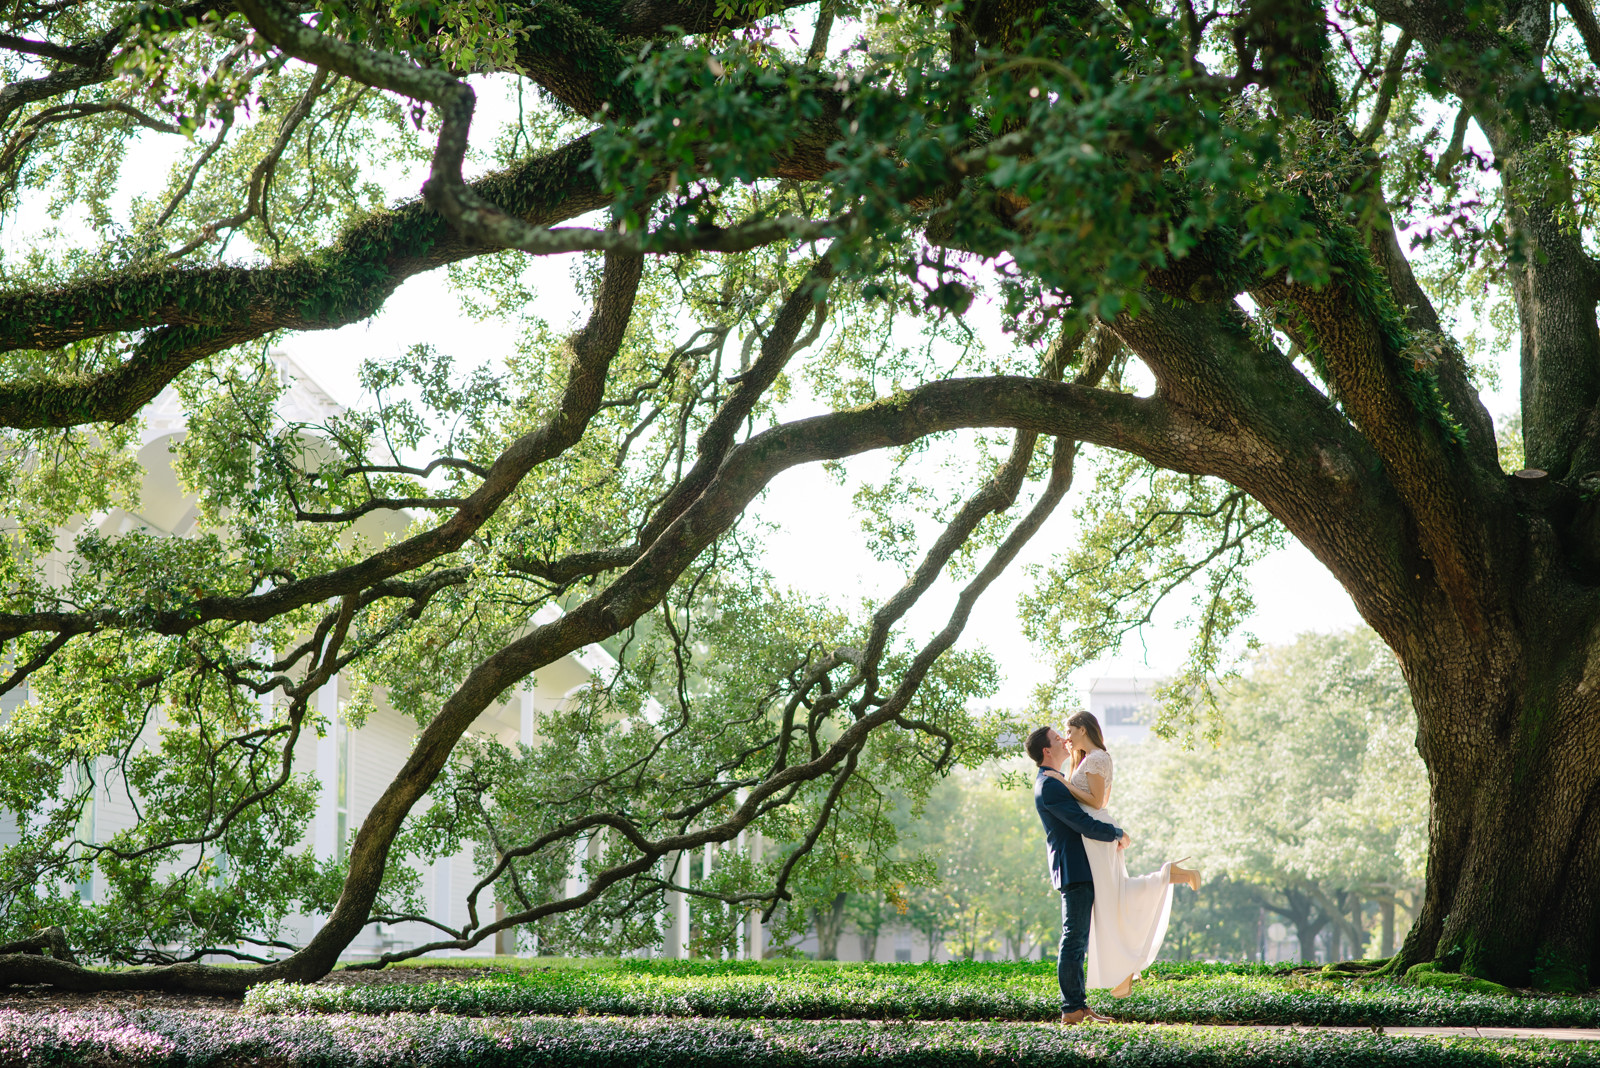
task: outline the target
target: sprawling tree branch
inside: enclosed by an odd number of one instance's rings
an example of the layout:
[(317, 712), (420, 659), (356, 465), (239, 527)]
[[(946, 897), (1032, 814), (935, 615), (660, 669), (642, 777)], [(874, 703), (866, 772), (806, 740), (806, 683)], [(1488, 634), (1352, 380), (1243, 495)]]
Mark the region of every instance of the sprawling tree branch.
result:
[[(426, 564), (462, 546), (516, 489), (528, 472), (575, 444), (602, 402), (606, 373), (627, 325), (642, 268), (642, 256), (614, 252), (607, 257), (608, 264), (594, 316), (572, 341), (573, 358), (562, 399), (548, 421), (521, 437), (501, 453), (476, 491), (462, 501), (445, 523), (390, 546), (353, 565), (241, 597), (203, 597), (186, 607), (159, 614), (157, 619), (143, 621), (159, 633), (184, 634), (206, 620), (266, 621), (297, 607), (349, 594)], [(0, 642), (33, 630), (84, 632), (118, 624), (121, 615), (113, 610), (78, 613), (50, 612), (0, 615)]]
[[(27, 379), (0, 384), (0, 425), (19, 427), (66, 426), (126, 420), (198, 359), (276, 331), (332, 329), (371, 316), (402, 281), (416, 274), (491, 250), (462, 236), (419, 201), (366, 219), (318, 257), (265, 267), (168, 267), (79, 283), (53, 292), (16, 292), (0, 297), (0, 349), (50, 349), (115, 332), (152, 330), (121, 366), (89, 374)], [(601, 194), (588, 168), (588, 139), (581, 138), (549, 154), (473, 183), (480, 193), (534, 224), (551, 223), (603, 207), (610, 199)]]
[[(683, 570), (736, 520), (753, 497), (777, 474), (797, 464), (851, 455), (966, 426), (1002, 426), (1148, 451), (1170, 463), (1183, 462), (1182, 437), (1162, 402), (1036, 379), (1001, 377), (933, 383), (905, 398), (789, 424), (759, 434), (732, 450), (715, 477), (691, 506), (667, 527), (639, 560), (606, 588), (557, 621), (536, 628), (476, 665), (425, 728), (401, 772), (370, 811), (354, 843), (345, 890), (330, 919), (306, 947), (285, 960), (250, 972), (185, 963), (141, 972), (119, 973), (112, 985), (126, 989), (174, 987), (225, 992), (272, 979), (322, 975), (367, 918), (397, 829), (439, 774), (465, 729), (503, 692), (536, 669), (597, 640), (625, 629), (657, 603)], [(819, 759), (825, 769), (840, 761), (866, 732), (899, 716), (917, 687), (914, 682), (961, 631), (954, 622), (921, 655), (894, 696), (841, 734)], [(81, 990), (102, 983), (96, 973), (70, 971), (71, 965), (8, 958), (0, 962), (14, 981), (43, 981)], [(745, 823), (763, 800), (804, 780), (819, 766), (815, 760), (777, 770), (746, 804)], [(665, 852), (733, 836), (738, 828), (726, 824), (657, 841)], [(992, 561), (957, 606), (961, 617), (1005, 563)], [(653, 861), (646, 856), (616, 873), (619, 880), (644, 871)], [(597, 311), (601, 335), (608, 317)]]
[[(1440, 68), (1446, 84), (1471, 111), (1493, 148), (1514, 226), (1510, 277), (1522, 317), (1523, 377), (1523, 430), (1529, 465), (1561, 478), (1600, 467), (1600, 331), (1595, 322), (1596, 301), (1600, 299), (1600, 273), (1576, 233), (1564, 222), (1563, 205), (1541, 193), (1554, 167), (1571, 186), (1570, 164), (1549, 154), (1549, 139), (1564, 122), (1545, 101), (1559, 96), (1540, 68), (1550, 32), (1549, 5), (1516, 4), (1505, 33), (1484, 14), (1471, 15), (1456, 5), (1435, 3), (1395, 4), (1385, 1), (1374, 5), (1384, 17), (1413, 34)], [(1478, 58), (1487, 53), (1507, 57), (1487, 79)]]
[[(472, 890), (469, 904), (498, 878), (516, 857), (532, 855), (591, 829), (603, 827), (617, 831), (639, 854), (594, 875), (584, 892), (523, 909), (480, 927), (475, 916), (457, 937), (383, 955), (376, 966), (436, 950), (470, 948), (499, 931), (584, 907), (614, 884), (640, 875), (670, 854), (716, 842), (729, 842), (760, 816), (783, 802), (785, 793), (800, 784), (829, 775), (833, 780), (807, 835), (785, 858), (771, 892), (727, 899), (739, 902), (766, 901), (768, 920), (778, 903), (789, 898), (788, 879), (825, 829), (871, 731), (893, 722), (908, 730), (935, 730), (902, 715), (933, 663), (957, 641), (977, 600), (1040, 529), (1070, 488), (1076, 441), (1058, 436), (1046, 487), (1027, 515), (1010, 532), (962, 592), (945, 627), (923, 645), (891, 694), (874, 700), (888, 630), (923, 593), (984, 517), (1009, 507), (1019, 491), (1038, 436), (1036, 431), (1020, 430), (1010, 457), (954, 516), (888, 610), (875, 615), (867, 649), (825, 658), (807, 676), (814, 685), (844, 661), (855, 665), (849, 680), (814, 703), (808, 730), (815, 742), (816, 727), (850, 692), (866, 686), (862, 697), (854, 704), (851, 724), (829, 745), (797, 764), (784, 759), (793, 722), (789, 715), (774, 742), (778, 754), (762, 780), (743, 783), (747, 796), (727, 818), (712, 826), (649, 839), (625, 814), (595, 813), (556, 827), (522, 846), (507, 850)], [(1104, 373), (1111, 357), (1108, 347), (1098, 346), (1078, 377), (1078, 385), (1092, 385)], [(1081, 334), (1060, 339), (1047, 356), (1046, 375), (1056, 378)], [(792, 345), (793, 327), (786, 333), (775, 327), (779, 345)], [(725, 797), (735, 786), (725, 782), (720, 793)], [(795, 693), (798, 700), (810, 686), (802, 684)]]
[(1597, 18), (1590, 0), (1562, 0), (1562, 7), (1566, 9), (1579, 32), (1592, 63), (1600, 68), (1600, 22)]

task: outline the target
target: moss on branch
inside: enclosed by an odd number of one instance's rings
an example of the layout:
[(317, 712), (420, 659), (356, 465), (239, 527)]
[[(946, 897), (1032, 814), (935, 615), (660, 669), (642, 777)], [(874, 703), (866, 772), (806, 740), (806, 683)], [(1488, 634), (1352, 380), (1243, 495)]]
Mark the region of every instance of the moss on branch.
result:
[[(15, 427), (67, 426), (126, 419), (198, 358), (282, 329), (315, 330), (336, 328), (372, 316), (403, 281), (417, 274), (494, 250), (463, 239), (448, 223), (419, 200), (368, 217), (326, 249), (298, 260), (259, 266), (168, 267), (103, 276), (44, 292), (24, 290), (0, 295), (0, 350), (51, 349), (116, 332), (154, 329), (125, 362), (97, 372), (33, 377), (0, 386), (0, 424)], [(472, 183), (476, 190), (530, 223), (548, 224), (605, 206), (606, 201), (587, 167), (589, 144), (585, 136), (555, 151)]]

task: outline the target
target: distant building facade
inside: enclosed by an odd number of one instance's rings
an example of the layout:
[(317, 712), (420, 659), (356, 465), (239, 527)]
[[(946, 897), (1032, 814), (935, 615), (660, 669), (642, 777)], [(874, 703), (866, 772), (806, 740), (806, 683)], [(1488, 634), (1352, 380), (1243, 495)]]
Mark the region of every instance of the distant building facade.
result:
[(1148, 738), (1156, 709), (1155, 691), (1167, 681), (1157, 677), (1106, 676), (1092, 680), (1088, 687), (1088, 711), (1095, 715), (1101, 725), (1108, 746), (1119, 744), (1136, 744)]

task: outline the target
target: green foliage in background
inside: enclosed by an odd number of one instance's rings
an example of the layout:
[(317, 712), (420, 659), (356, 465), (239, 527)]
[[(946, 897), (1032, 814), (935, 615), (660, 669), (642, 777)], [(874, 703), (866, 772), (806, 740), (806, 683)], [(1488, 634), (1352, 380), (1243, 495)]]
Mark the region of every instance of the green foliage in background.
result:
[(1265, 648), (1254, 657), (1247, 675), (1230, 683), (1220, 700), (1225, 726), (1216, 740), (1151, 741), (1117, 754), (1116, 807), (1137, 837), (1128, 862), (1135, 866), (1191, 853), (1207, 873), (1227, 876), (1227, 894), (1252, 896), (1271, 918), (1297, 928), (1304, 957), (1312, 960), (1312, 935), (1330, 923), (1342, 928), (1349, 957), (1366, 955), (1369, 940), (1379, 937), (1357, 910), (1362, 902), (1400, 908), (1402, 916), (1414, 906), (1421, 886), (1428, 827), (1427, 778), (1414, 747), (1415, 716), (1393, 655), (1368, 631), (1304, 635), (1292, 644)]
[[(1369, 631), (1304, 635), (1292, 644), (1261, 648), (1217, 697), (1224, 730), (1216, 738), (1197, 715), (1192, 734), (1112, 746), (1116, 775), (1110, 807), (1135, 840), (1125, 857), (1131, 872), (1145, 872), (1186, 855), (1206, 876), (1201, 894), (1177, 888), (1162, 960), (1259, 959), (1269, 924), (1283, 922), (1299, 940), (1299, 958), (1318, 959), (1317, 936), (1338, 932), (1347, 956), (1382, 956), (1383, 910), (1391, 910), (1390, 942), (1402, 935), (1421, 883), (1427, 809), (1425, 773), (1412, 745), (1414, 714), (1393, 658)], [(871, 938), (884, 913), (954, 959), (1017, 958), (1052, 952), (1059, 935), (1059, 900), (1047, 885), (1043, 837), (1030, 795), (1034, 766), (1013, 756), (1010, 761), (952, 775), (934, 789), (919, 815), (900, 808), (895, 818), (903, 855), (926, 857), (934, 877), (894, 902), (868, 891), (851, 896), (855, 928)]]

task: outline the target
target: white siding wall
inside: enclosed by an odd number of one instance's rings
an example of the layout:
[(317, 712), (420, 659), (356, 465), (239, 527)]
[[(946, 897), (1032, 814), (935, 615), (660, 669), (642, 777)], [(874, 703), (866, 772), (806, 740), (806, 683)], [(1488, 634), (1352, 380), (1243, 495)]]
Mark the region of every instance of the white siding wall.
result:
[[(883, 963), (908, 962), (921, 963), (929, 960), (928, 941), (925, 935), (902, 925), (886, 925), (879, 932), (873, 961)], [(841, 962), (859, 962), (864, 960), (862, 940), (857, 932), (847, 929), (840, 935), (837, 948), (838, 958)], [(818, 943), (814, 930), (808, 930), (804, 939), (796, 944), (798, 949), (814, 957), (818, 951)], [(937, 940), (933, 948), (932, 961), (941, 962), (952, 960), (942, 940)], [(1030, 959), (1038, 959), (1039, 953), (1036, 947)]]
[[(15, 813), (0, 811), (0, 849), (16, 845), (21, 840)], [(25, 683), (0, 697), (0, 725), (8, 721), (11, 711), (27, 700), (27, 685)]]
[[(417, 723), (384, 705), (380, 693), (377, 705), (364, 724), (350, 734), (349, 833), (351, 837), (408, 757), (418, 732)], [(561, 706), (571, 690), (588, 682), (591, 672), (568, 657), (540, 671), (530, 692), (514, 694), (508, 704), (489, 709), (473, 724), (473, 731), (491, 735), (508, 745), (534, 741), (538, 713)], [(471, 846), (450, 857), (435, 861), (419, 871), (421, 895), (430, 917), (460, 929), (468, 920), (466, 896), (481, 877)], [(407, 949), (447, 937), (436, 929), (420, 923), (402, 923), (381, 930), (369, 927), (346, 949), (346, 957), (367, 957), (386, 950)], [(331, 855), (333, 839), (337, 749), (334, 730), (326, 738), (314, 740), (314, 766), (323, 785), (322, 798), (314, 823), (319, 839), (330, 847), (325, 853), (319, 843), (318, 855)], [(493, 921), (496, 907), (491, 893), (483, 892), (477, 903), (479, 926)], [(491, 938), (463, 953), (472, 956), (494, 955), (496, 940)], [(298, 939), (309, 938), (319, 918), (305, 917), (299, 922)], [(348, 700), (348, 685), (341, 684), (340, 696)], [(450, 951), (444, 955), (461, 955), (461, 951)]]

